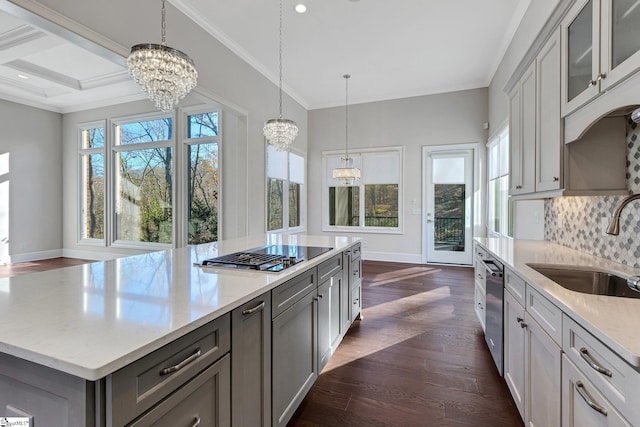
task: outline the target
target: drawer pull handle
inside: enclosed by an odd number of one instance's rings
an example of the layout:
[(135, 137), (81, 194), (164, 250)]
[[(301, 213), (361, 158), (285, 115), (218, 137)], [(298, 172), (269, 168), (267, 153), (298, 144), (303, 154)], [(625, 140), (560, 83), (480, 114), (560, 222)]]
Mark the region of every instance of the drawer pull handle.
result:
[(198, 347), (197, 351), (176, 365), (165, 368), (160, 371), (160, 375), (162, 376), (170, 374), (180, 370), (194, 361), (201, 356), (201, 351)]
[(599, 363), (594, 360), (585, 347), (580, 348), (580, 355), (590, 367), (601, 374), (606, 375), (604, 376), (612, 377), (612, 373), (609, 369), (602, 367)]
[(201, 420), (199, 416), (196, 416), (194, 422), (191, 426), (192, 427), (196, 427), (200, 426), (201, 422)]
[(265, 306), (265, 302), (263, 301), (254, 307), (250, 309), (246, 309), (242, 311), (243, 316), (244, 315), (248, 315), (252, 314), (257, 311), (262, 310)]
[(603, 407), (595, 403), (592, 398), (587, 392), (584, 387), (584, 384), (580, 381), (575, 382), (575, 388), (578, 393), (583, 399), (591, 408), (605, 416), (607, 416), (607, 410)]

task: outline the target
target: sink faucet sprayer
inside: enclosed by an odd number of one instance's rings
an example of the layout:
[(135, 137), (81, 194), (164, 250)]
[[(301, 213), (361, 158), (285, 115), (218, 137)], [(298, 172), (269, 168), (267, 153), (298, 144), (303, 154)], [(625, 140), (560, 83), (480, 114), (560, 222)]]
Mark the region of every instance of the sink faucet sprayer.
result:
[(621, 213), (625, 206), (632, 202), (632, 201), (640, 199), (640, 193), (634, 194), (629, 196), (622, 200), (615, 210), (614, 215), (611, 222), (606, 231), (607, 234), (614, 235), (619, 235), (620, 227), (620, 219)]

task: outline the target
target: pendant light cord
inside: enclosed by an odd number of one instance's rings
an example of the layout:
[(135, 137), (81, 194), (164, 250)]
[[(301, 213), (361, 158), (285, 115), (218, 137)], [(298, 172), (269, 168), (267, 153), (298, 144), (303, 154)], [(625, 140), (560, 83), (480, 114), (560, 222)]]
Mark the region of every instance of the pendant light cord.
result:
[(345, 131), (346, 140), (345, 161), (348, 168), (349, 166), (348, 143), (349, 141), (348, 129), (349, 119), (348, 86), (348, 81), (351, 76), (348, 74), (342, 75), (345, 79), (346, 84), (345, 97), (345, 110), (346, 115), (345, 126), (346, 126)]
[(279, 5), (279, 118), (282, 118), (282, 77), (283, 73), (282, 58), (282, 43), (283, 21), (283, 11), (282, 0), (280, 0)]
[(166, 13), (165, 6), (165, 0), (162, 0), (161, 15), (161, 38), (162, 42), (161, 43), (164, 47), (166, 44), (165, 38), (166, 34), (166, 27), (165, 22), (166, 18), (165, 17)]

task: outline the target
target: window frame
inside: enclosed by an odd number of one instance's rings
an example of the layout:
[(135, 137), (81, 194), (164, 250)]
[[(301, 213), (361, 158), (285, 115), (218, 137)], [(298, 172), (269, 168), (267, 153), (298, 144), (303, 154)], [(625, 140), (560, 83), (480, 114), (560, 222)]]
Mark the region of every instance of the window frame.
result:
[[(202, 105), (180, 108), (180, 124), (181, 134), (179, 152), (180, 160), (179, 167), (175, 168), (176, 172), (181, 176), (179, 201), (180, 205), (185, 210), (180, 210), (176, 213), (180, 218), (179, 225), (175, 226), (176, 230), (184, 241), (185, 245), (189, 245), (189, 208), (188, 191), (190, 168), (190, 163), (189, 148), (194, 145), (214, 143), (217, 144), (218, 160), (218, 196), (217, 231), (218, 241), (222, 239), (223, 222), (221, 205), (223, 204), (223, 166), (222, 162), (223, 150), (223, 110), (213, 105), (206, 104)], [(218, 118), (218, 132), (217, 136), (210, 136), (198, 138), (188, 138), (189, 122), (189, 116), (199, 114), (211, 113), (209, 112), (217, 112)]]
[[(509, 129), (506, 124), (493, 136), (488, 141), (486, 145), (487, 149), (487, 180), (486, 203), (486, 222), (487, 236), (492, 237), (501, 237), (514, 238), (508, 233), (513, 231), (513, 203), (508, 193), (508, 184), (510, 172), (510, 154)], [(507, 181), (505, 194), (506, 196), (500, 205), (500, 218), (504, 218), (499, 225), (499, 230), (494, 230), (490, 214), (493, 201), (491, 198), (491, 190), (492, 182), (505, 178), (505, 176)], [(502, 156), (506, 156), (506, 173), (499, 171), (497, 177), (491, 178), (491, 150), (496, 147), (497, 156), (496, 163), (499, 170), (503, 161)], [(506, 154), (500, 150), (500, 145), (506, 140)]]
[[(121, 248), (151, 251), (181, 247), (189, 245), (188, 227), (189, 209), (186, 193), (189, 179), (188, 149), (190, 145), (213, 142), (217, 143), (218, 155), (219, 192), (218, 197), (218, 240), (222, 239), (223, 169), (222, 161), (223, 147), (223, 112), (221, 107), (214, 103), (209, 102), (168, 111), (153, 111), (76, 123), (77, 152), (76, 169), (77, 178), (76, 185), (76, 224), (77, 234), (76, 241), (79, 246), (96, 246), (108, 248)], [(171, 243), (144, 242), (116, 239), (116, 224), (117, 184), (119, 173), (117, 169), (117, 156), (122, 152), (168, 147), (172, 149), (172, 202)], [(85, 178), (82, 173), (84, 156), (92, 154), (102, 154), (104, 159), (104, 239), (84, 238), (85, 219), (83, 211), (85, 204)], [(172, 118), (172, 134), (170, 140), (146, 142), (132, 144), (116, 145), (116, 127), (120, 125), (159, 119)], [(188, 138), (188, 116), (207, 112), (218, 112), (218, 135), (213, 137)], [(104, 147), (96, 148), (83, 148), (82, 131), (94, 128), (104, 128)]]
[[(117, 185), (119, 173), (115, 170), (116, 164), (116, 156), (120, 153), (159, 148), (169, 148), (173, 149), (171, 178), (175, 184), (177, 174), (176, 169), (176, 145), (178, 126), (176, 119), (176, 110), (166, 111), (157, 111), (109, 119), (111, 134), (109, 141), (109, 155), (111, 162), (110, 168), (111, 176), (110, 185), (111, 189), (110, 198), (111, 207), (109, 214), (111, 219), (110, 242), (109, 246), (117, 248), (146, 249), (170, 249), (176, 245), (176, 225), (175, 212), (180, 208), (176, 203), (176, 185), (172, 185), (172, 220), (171, 243), (147, 242), (125, 240), (117, 238), (117, 213), (115, 208), (117, 203)], [(171, 138), (166, 140), (123, 145), (124, 144), (116, 144), (116, 126), (132, 123), (154, 120), (158, 120), (170, 117), (172, 121), (172, 131)]]
[[(109, 127), (106, 120), (98, 120), (96, 121), (77, 123), (76, 128), (78, 154), (77, 163), (77, 195), (76, 199), (78, 203), (77, 216), (77, 240), (79, 244), (94, 246), (105, 246), (108, 239), (108, 222), (107, 217), (108, 213), (107, 209), (108, 195), (108, 157), (106, 152), (109, 142), (110, 134)], [(95, 154), (102, 154), (103, 158), (105, 175), (103, 185), (104, 202), (103, 207), (103, 239), (84, 237), (84, 200), (85, 178), (83, 172), (83, 157), (89, 155)], [(82, 135), (84, 131), (97, 128), (102, 128), (104, 132), (104, 143), (103, 147), (95, 148), (84, 148)]]
[[(281, 179), (269, 176), (269, 145), (265, 143), (265, 223), (264, 228), (267, 233), (289, 232), (294, 233), (306, 232), (307, 208), (307, 187), (308, 173), (307, 156), (303, 152), (292, 147), (286, 152), (287, 160), (287, 177), (283, 180), (283, 208), (282, 206), (283, 216), (282, 221), (283, 227), (278, 229), (269, 230), (269, 178)], [(289, 227), (290, 212), (289, 211), (289, 189), (292, 182), (301, 186), (299, 199), (300, 209), (300, 226)], [(291, 181), (291, 154), (295, 155), (302, 158), (304, 171), (303, 169), (304, 182)]]
[[(362, 148), (349, 150), (349, 156), (354, 158), (354, 164), (360, 164), (362, 178), (350, 185), (339, 185), (346, 187), (359, 187), (359, 212), (360, 220), (358, 226), (337, 226), (329, 224), (329, 208), (330, 204), (329, 197), (329, 188), (334, 185), (329, 185), (327, 177), (331, 174), (329, 158), (340, 156), (344, 157), (344, 150), (327, 150), (322, 152), (322, 169), (323, 173), (322, 182), (322, 231), (329, 232), (352, 233), (393, 234), (404, 234), (404, 173), (405, 169), (404, 160), (404, 146), (390, 146), (386, 147)], [(376, 185), (374, 184), (366, 184), (366, 172), (362, 167), (362, 162), (355, 160), (364, 158), (368, 155), (378, 153), (392, 153), (398, 155), (398, 182), (383, 183), (389, 185), (398, 184), (398, 227), (386, 227), (366, 226), (365, 215), (366, 191), (365, 189), (366, 185)]]

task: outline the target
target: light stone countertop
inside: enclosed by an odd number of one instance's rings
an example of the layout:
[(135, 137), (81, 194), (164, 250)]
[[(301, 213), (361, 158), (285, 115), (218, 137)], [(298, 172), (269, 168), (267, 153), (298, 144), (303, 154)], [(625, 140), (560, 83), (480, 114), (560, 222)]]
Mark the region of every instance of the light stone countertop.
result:
[[(355, 244), (360, 238), (346, 237), (268, 234), (140, 255), (0, 279), (0, 352), (34, 362), (88, 380), (100, 379), (226, 313)], [(262, 246), (267, 244), (334, 247), (332, 251), (296, 265), (280, 273), (225, 269), (204, 269), (193, 265), (207, 258)]]
[(518, 240), (503, 238), (474, 238), (479, 244), (493, 254), (529, 284), (546, 296), (559, 308), (630, 364), (636, 368), (640, 368), (640, 299), (586, 294), (568, 290), (529, 267), (527, 264), (554, 264), (572, 266), (591, 267), (597, 270), (612, 272), (623, 277), (640, 275), (640, 270), (629, 266), (611, 261), (546, 241)]

